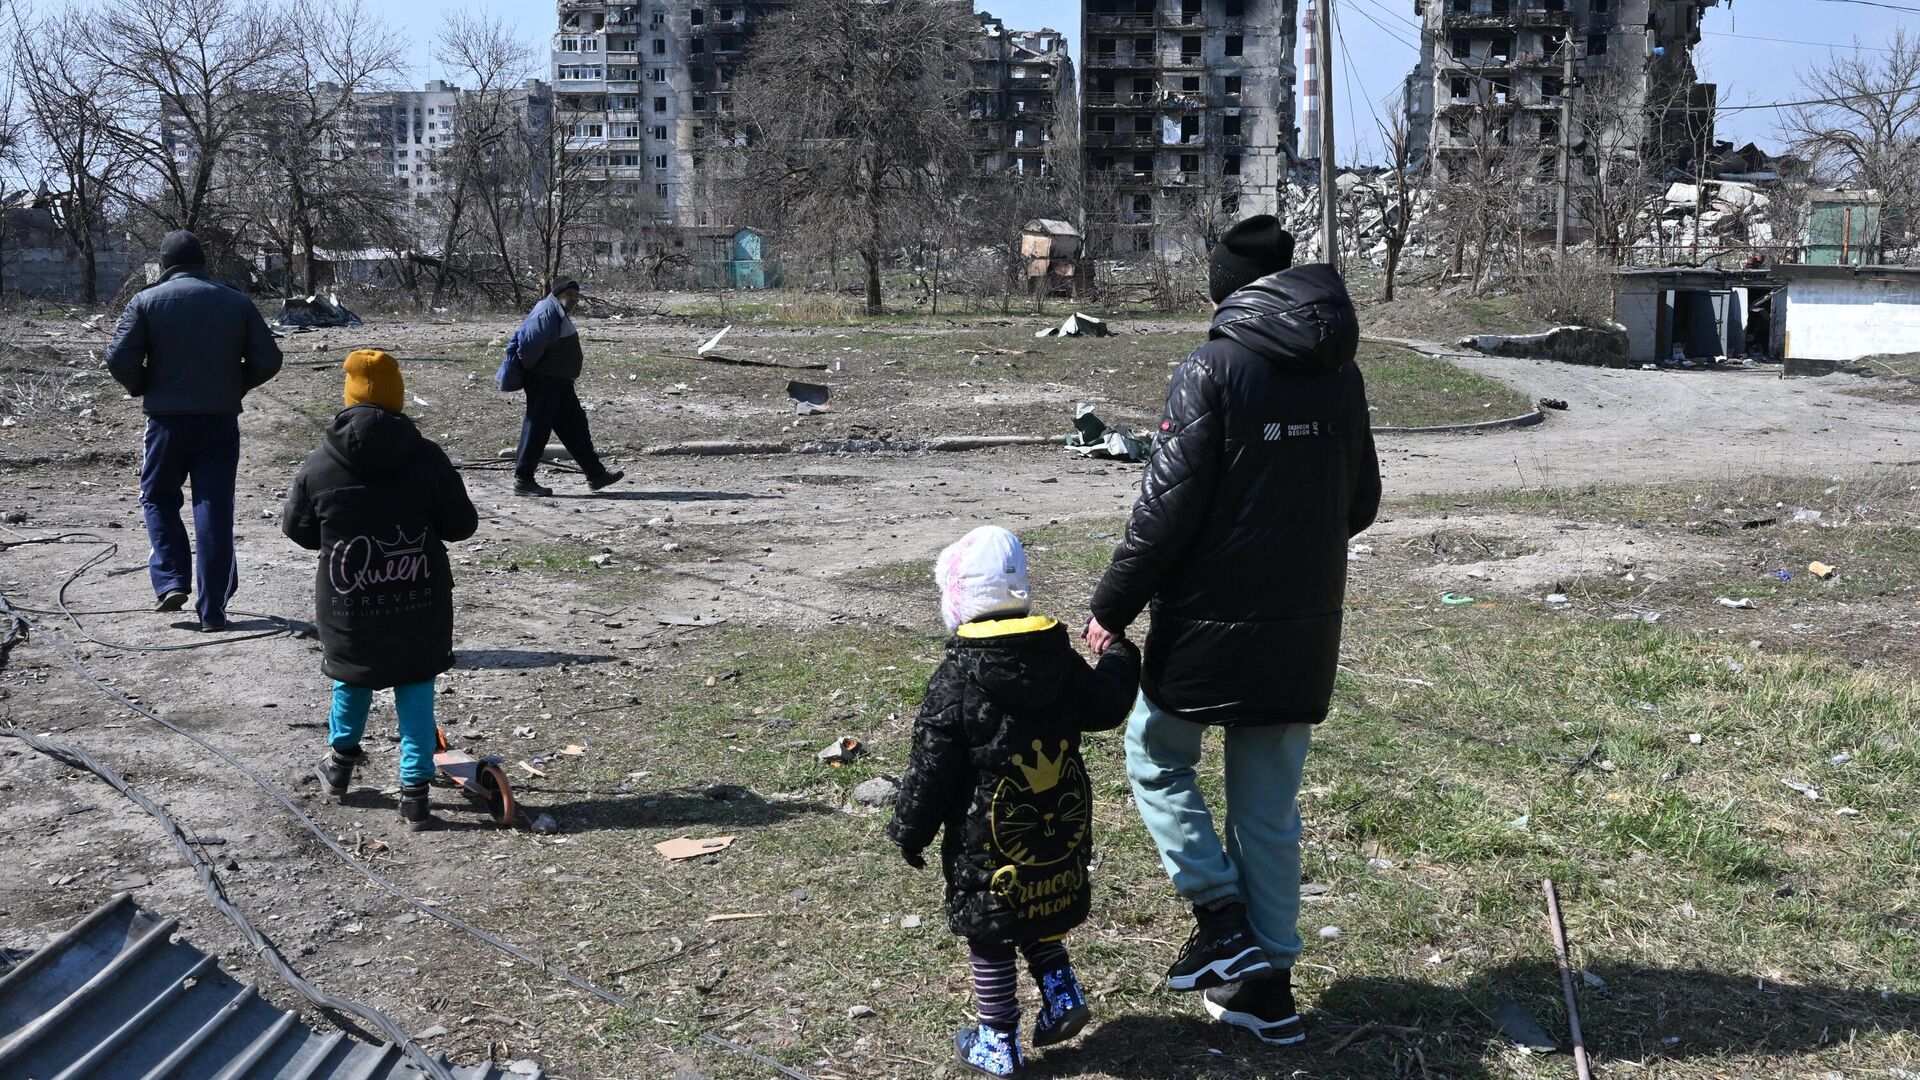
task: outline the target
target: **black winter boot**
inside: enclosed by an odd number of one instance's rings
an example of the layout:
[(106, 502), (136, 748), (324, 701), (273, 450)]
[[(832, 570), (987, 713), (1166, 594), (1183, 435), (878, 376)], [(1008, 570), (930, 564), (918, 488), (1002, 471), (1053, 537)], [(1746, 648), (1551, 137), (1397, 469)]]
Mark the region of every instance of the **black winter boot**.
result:
[(365, 753), (357, 747), (350, 755), (331, 748), (316, 765), (316, 774), (328, 794), (335, 799), (344, 799), (351, 785), (355, 768), (364, 761)]
[(409, 831), (424, 831), (435, 827), (438, 823), (431, 813), (429, 802), (429, 784), (420, 784), (400, 787), (400, 815)]

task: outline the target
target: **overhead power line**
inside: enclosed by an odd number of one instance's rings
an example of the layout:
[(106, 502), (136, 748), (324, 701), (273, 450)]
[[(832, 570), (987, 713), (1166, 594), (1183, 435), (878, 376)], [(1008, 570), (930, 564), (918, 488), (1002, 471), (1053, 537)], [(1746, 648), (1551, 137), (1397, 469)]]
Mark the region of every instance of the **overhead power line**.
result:
[(1819, 99), (1753, 104), (1734, 106), (1717, 106), (1714, 111), (1722, 113), (1835, 104), (1840, 104), (1880, 97), (1890, 97), (1902, 94), (1920, 92), (1920, 83), (1880, 93), (1855, 94)]
[(1884, 2), (1884, 0), (1823, 0), (1823, 2), (1836, 3), (1849, 3), (1859, 5), (1920, 14), (1920, 7)]
[(1756, 41), (1835, 49), (1870, 51), (1885, 53), (1891, 53), (1895, 50), (1861, 44), (1857, 42), (1850, 44), (1828, 43), (1743, 34), (1733, 32), (1704, 30), (1705, 35)]

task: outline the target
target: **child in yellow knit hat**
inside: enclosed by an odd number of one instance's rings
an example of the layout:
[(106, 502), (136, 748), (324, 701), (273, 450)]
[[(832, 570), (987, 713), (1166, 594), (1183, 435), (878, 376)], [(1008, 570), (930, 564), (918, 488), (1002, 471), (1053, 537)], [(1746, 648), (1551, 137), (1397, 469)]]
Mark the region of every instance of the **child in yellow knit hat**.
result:
[(433, 713), (435, 677), (452, 666), (452, 577), (444, 543), (472, 536), (478, 517), (456, 469), (441, 448), (421, 434), (404, 412), (405, 388), (397, 360), (381, 350), (355, 350), (345, 361), (345, 405), (294, 481), (282, 516), (282, 531), (302, 547), (321, 552), (316, 575), (316, 620), (323, 649), (323, 672), (333, 680), (328, 751), (315, 769), (325, 789), (337, 799), (346, 796), (355, 769), (366, 757), (360, 746), (374, 690), (393, 688), (400, 735), (400, 812), (410, 831), (432, 827), (427, 795), (437, 734)]

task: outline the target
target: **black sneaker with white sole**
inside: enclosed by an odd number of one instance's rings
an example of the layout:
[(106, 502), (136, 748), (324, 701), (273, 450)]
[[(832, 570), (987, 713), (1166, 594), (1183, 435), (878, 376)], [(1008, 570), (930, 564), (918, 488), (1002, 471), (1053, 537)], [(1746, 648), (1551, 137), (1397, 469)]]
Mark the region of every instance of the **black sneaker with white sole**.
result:
[(1270, 977), (1207, 990), (1203, 996), (1203, 1007), (1214, 1020), (1249, 1031), (1268, 1045), (1283, 1046), (1297, 1045), (1305, 1041), (1306, 1033), (1303, 1022), (1297, 1011), (1290, 984), (1290, 971), (1282, 969)]
[(1274, 971), (1271, 963), (1252, 935), (1244, 904), (1236, 899), (1195, 908), (1196, 927), (1167, 975), (1167, 987), (1181, 991), (1201, 990), (1243, 980), (1263, 978)]

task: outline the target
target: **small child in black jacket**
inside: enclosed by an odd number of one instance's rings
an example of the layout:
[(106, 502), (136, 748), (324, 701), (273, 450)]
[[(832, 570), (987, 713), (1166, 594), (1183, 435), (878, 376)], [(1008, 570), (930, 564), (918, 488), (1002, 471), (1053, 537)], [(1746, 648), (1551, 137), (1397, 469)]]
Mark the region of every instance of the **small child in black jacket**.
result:
[(374, 690), (393, 688), (400, 736), (400, 814), (409, 830), (432, 827), (428, 796), (438, 732), (433, 710), (435, 677), (452, 667), (453, 581), (445, 543), (467, 539), (477, 530), (477, 516), (460, 475), (441, 448), (423, 435), (404, 414), (405, 390), (397, 362), (384, 351), (359, 349), (346, 359), (345, 405), (294, 480), (282, 516), (282, 531), (300, 546), (320, 552), (316, 574), (316, 620), (323, 652), (323, 672), (333, 680), (328, 750), (315, 769), (328, 794), (343, 799), (364, 756), (361, 742)]
[(1074, 651), (1065, 628), (1050, 618), (1031, 616), (1025, 553), (1014, 534), (990, 525), (973, 531), (940, 554), (935, 575), (951, 637), (945, 660), (932, 676), (914, 728), (909, 764), (888, 834), (911, 866), (924, 867), (923, 851), (944, 826), (941, 852), (951, 929), (968, 940), (979, 1018), (955, 1036), (960, 1061), (990, 1075), (1010, 1076), (1025, 1064), (1017, 1035), (1016, 950), (1024, 954), (1042, 998), (1033, 1043), (1038, 1048), (1071, 1039), (1091, 1017), (1062, 939), (1086, 918), (1090, 907), (1091, 789), (1079, 750), (1081, 732), (1115, 729), (1132, 709), (1139, 677), (1139, 650), (1118, 638), (1092, 668)]

